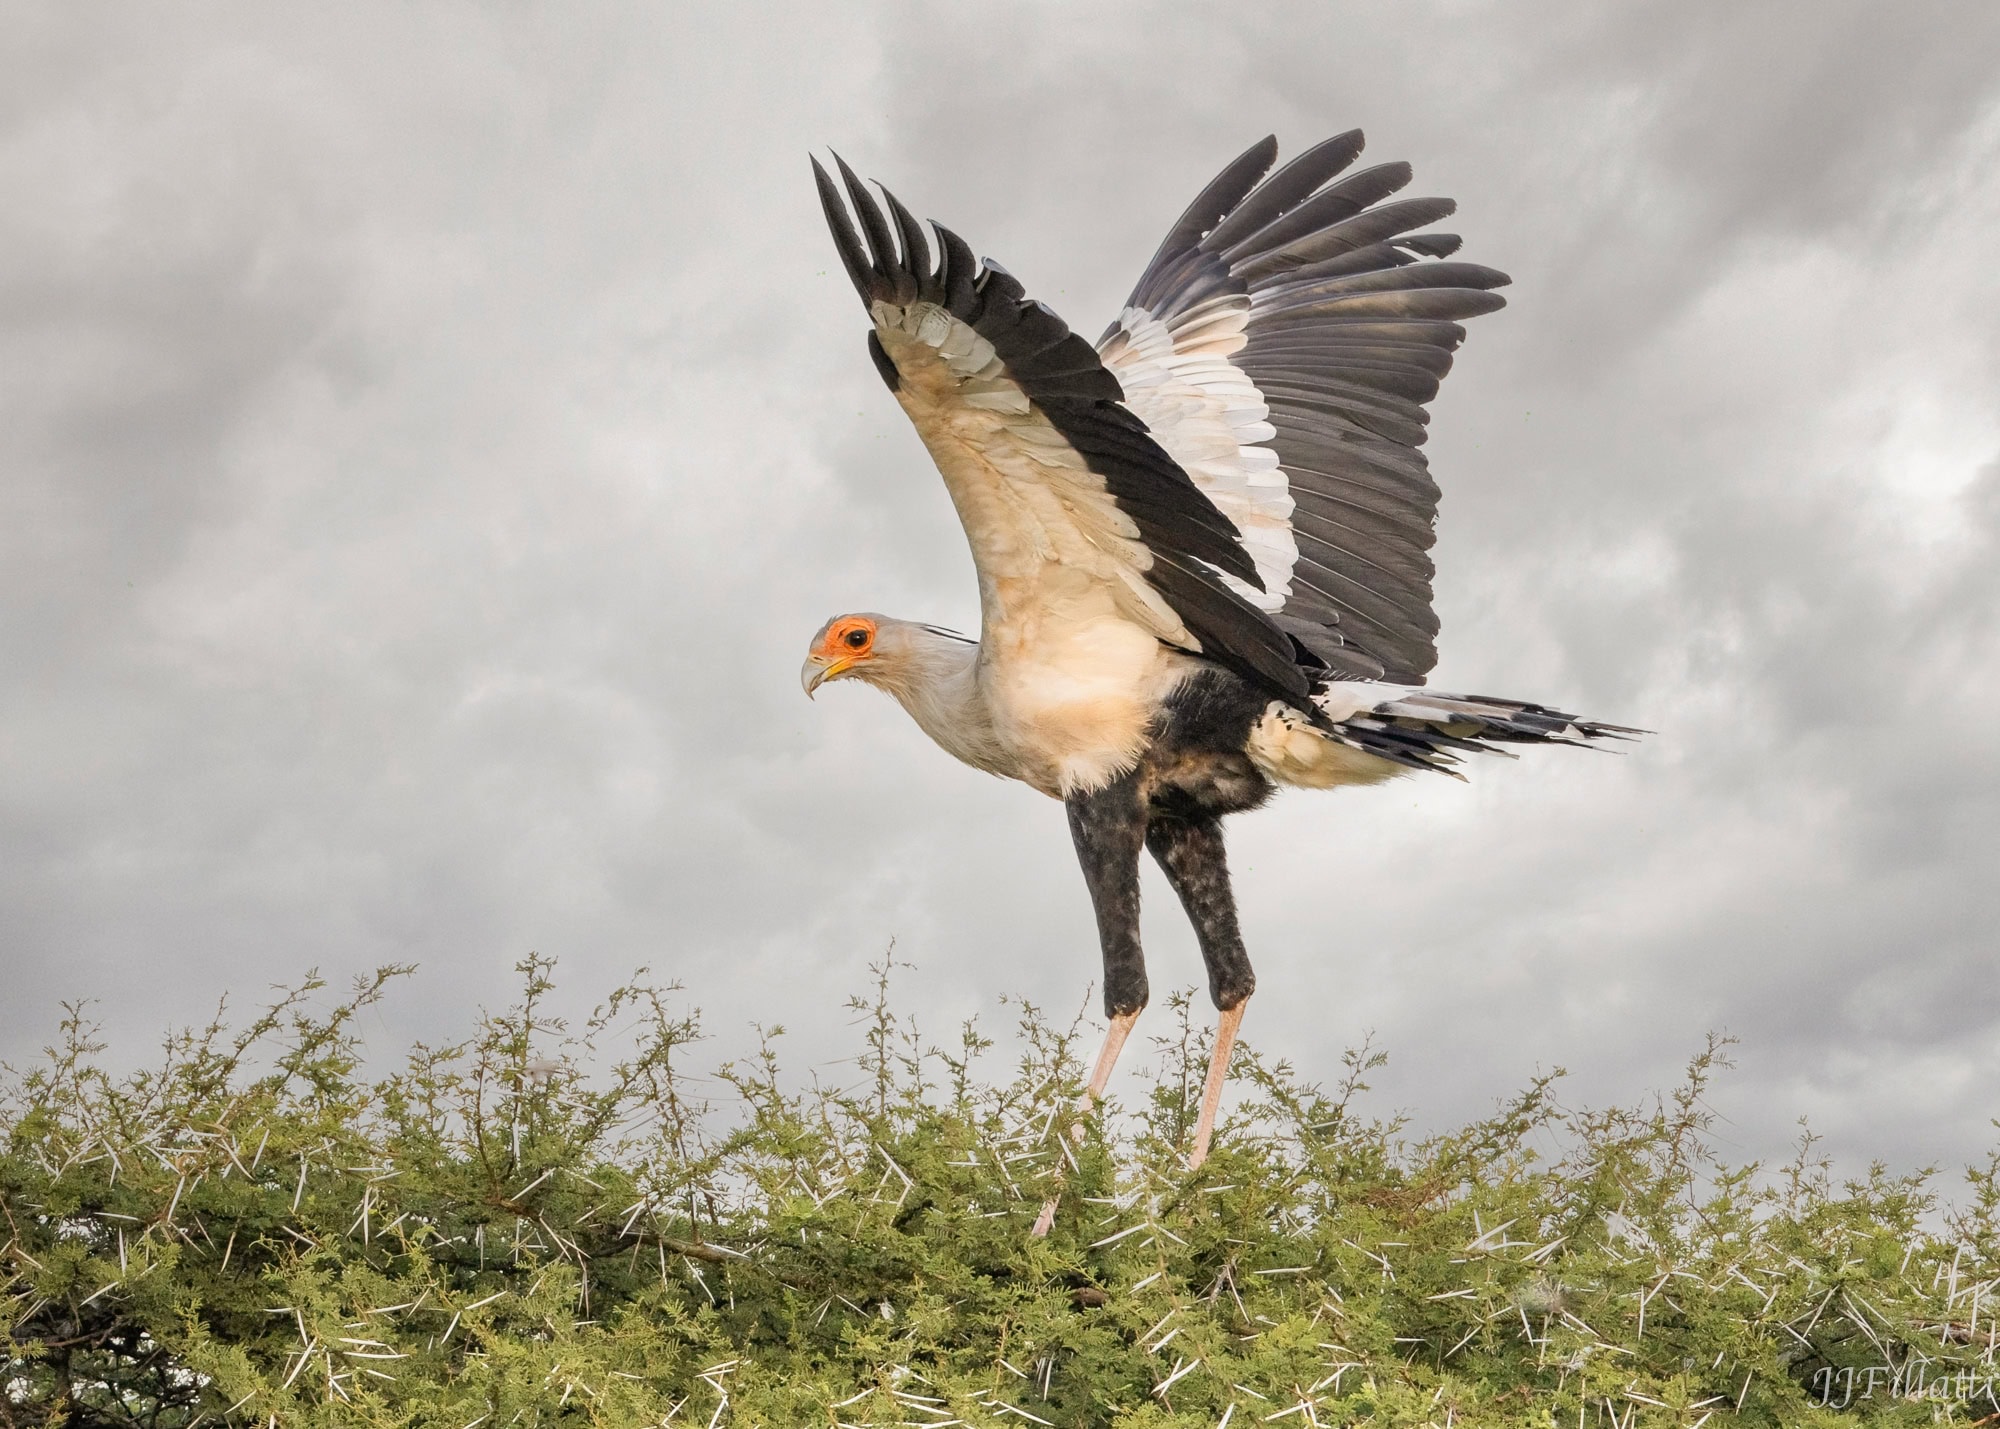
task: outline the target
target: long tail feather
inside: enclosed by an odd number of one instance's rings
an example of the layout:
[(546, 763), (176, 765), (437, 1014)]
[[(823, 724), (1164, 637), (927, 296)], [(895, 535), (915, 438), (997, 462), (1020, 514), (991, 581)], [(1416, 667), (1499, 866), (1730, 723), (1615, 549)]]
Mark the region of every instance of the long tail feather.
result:
[(1507, 745), (1546, 743), (1595, 748), (1600, 741), (1628, 741), (1651, 731), (1590, 720), (1537, 704), (1483, 696), (1460, 696), (1419, 688), (1386, 687), (1357, 681), (1331, 684), (1314, 698), (1334, 735), (1344, 743), (1400, 765), (1463, 777), (1455, 768), (1460, 754), (1475, 753), (1515, 757)]

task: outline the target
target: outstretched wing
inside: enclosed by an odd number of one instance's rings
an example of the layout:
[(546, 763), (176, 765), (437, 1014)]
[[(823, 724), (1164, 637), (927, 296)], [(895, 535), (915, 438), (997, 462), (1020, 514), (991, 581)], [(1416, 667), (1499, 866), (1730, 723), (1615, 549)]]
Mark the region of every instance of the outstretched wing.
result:
[(1430, 400), (1465, 334), (1459, 320), (1504, 306), (1492, 289), (1510, 281), (1494, 269), (1446, 260), (1460, 245), (1457, 235), (1413, 232), (1454, 212), (1452, 200), (1428, 198), (1387, 201), (1412, 179), (1409, 165), (1395, 162), (1346, 173), (1363, 148), (1362, 134), (1353, 130), (1311, 148), (1266, 179), (1278, 151), (1274, 137), (1254, 145), (1210, 183), (1172, 229), (1097, 348), (1134, 413), (1241, 532), (1262, 584), (1238, 590), (1327, 665), (1330, 675), (1419, 683), (1436, 662), (1430, 550), (1438, 496), (1422, 452)]
[(1291, 640), (1223, 578), (1254, 592), (1262, 579), (1230, 521), (1122, 402), (1124, 391), (1094, 350), (1000, 267), (979, 263), (957, 234), (933, 224), (939, 252), (935, 264), (923, 226), (885, 189), (887, 212), (837, 158), (853, 217), (832, 179), (816, 161), (813, 166), (826, 215), (842, 260), (873, 321), (870, 355), (937, 462), (966, 532), (980, 581), (983, 629), (989, 649), (1003, 648), (1069, 611), (1109, 604), (1163, 641), (1220, 661), (1296, 699), (1308, 689)]

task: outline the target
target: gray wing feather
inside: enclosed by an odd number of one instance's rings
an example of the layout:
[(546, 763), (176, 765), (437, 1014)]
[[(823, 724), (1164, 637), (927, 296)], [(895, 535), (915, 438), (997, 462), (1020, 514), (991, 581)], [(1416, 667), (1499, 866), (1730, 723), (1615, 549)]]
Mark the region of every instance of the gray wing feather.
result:
[(1249, 303), (1242, 346), (1228, 357), (1268, 405), (1274, 450), (1295, 504), (1291, 530), (1299, 551), (1287, 598), (1272, 619), (1335, 673), (1417, 685), (1436, 662), (1430, 555), (1438, 494), (1423, 455), (1430, 401), (1464, 337), (1463, 321), (1501, 307), (1505, 273), (1451, 258), (1461, 243), (1455, 234), (1423, 231), (1456, 210), (1447, 198), (1393, 198), (1412, 180), (1409, 165), (1391, 162), (1349, 172), (1364, 143), (1355, 131), (1326, 140), (1265, 177), (1277, 155), (1274, 138), (1252, 146), (1211, 183), (1175, 224), (1127, 300), (1190, 342), (1224, 305)]

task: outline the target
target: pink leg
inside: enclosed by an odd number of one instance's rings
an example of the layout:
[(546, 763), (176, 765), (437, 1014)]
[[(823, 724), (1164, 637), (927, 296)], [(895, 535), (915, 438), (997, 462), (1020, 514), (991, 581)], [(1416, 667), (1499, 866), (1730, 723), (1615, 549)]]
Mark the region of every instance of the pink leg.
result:
[[(1088, 1087), (1079, 1109), (1080, 1116), (1087, 1116), (1097, 1102), (1102, 1099), (1123, 1046), (1138, 1018), (1139, 1011), (1112, 1017)], [(1044, 1204), (1031, 1233), (1036, 1238), (1044, 1237), (1051, 1228), (1059, 1197), (1051, 1196)], [(1072, 1139), (1081, 1142), (1085, 1129), (1080, 1120), (1069, 1129)]]
[[(1103, 1097), (1123, 1046), (1138, 1018), (1139, 1011), (1112, 1017), (1089, 1086), (1082, 1109), (1086, 1113)], [(1081, 1127), (1077, 1126), (1073, 1134), (1081, 1135)]]
[(1248, 1001), (1247, 997), (1234, 1007), (1221, 1012), (1188, 1165), (1190, 1170), (1198, 1169), (1206, 1159), (1223, 1090), (1228, 1064)]

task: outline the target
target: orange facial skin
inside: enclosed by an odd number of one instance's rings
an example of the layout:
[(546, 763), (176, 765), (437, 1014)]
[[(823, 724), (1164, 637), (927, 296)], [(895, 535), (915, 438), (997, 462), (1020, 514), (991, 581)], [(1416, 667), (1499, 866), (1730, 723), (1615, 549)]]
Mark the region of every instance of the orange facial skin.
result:
[(828, 661), (829, 665), (835, 662), (843, 662), (850, 665), (872, 657), (872, 649), (876, 634), (876, 622), (864, 617), (842, 617), (831, 622), (815, 653)]
[(873, 659), (877, 628), (875, 621), (865, 616), (843, 616), (830, 621), (808, 656), (802, 672), (802, 685), (810, 697), (822, 683), (840, 677), (858, 665)]

